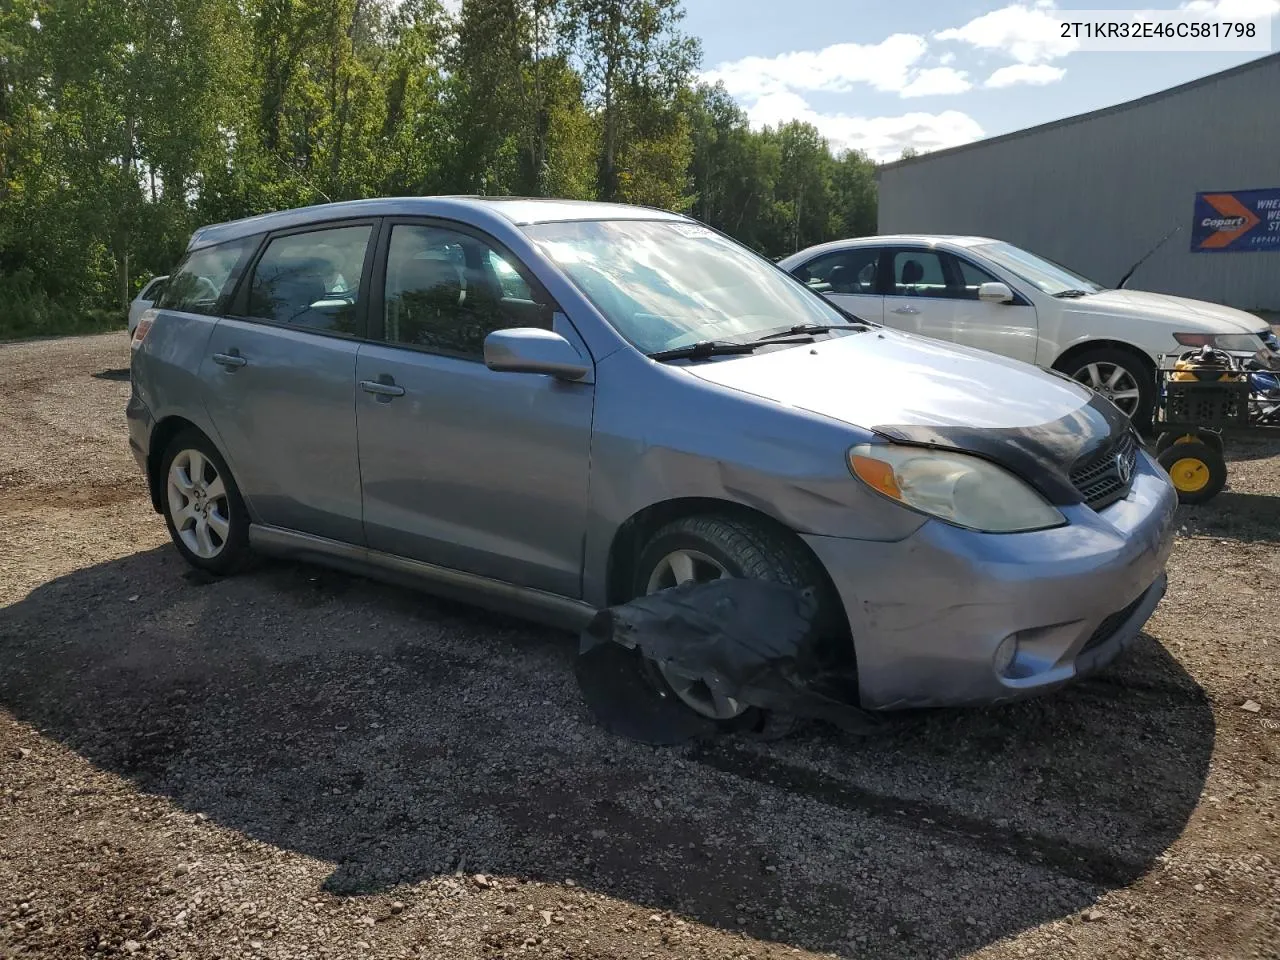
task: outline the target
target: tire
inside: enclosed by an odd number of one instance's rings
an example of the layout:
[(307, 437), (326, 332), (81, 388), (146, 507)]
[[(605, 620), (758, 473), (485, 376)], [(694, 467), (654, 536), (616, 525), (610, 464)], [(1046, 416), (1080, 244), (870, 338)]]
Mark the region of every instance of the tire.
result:
[(1210, 444), (1198, 440), (1193, 442), (1173, 443), (1156, 459), (1168, 473), (1178, 493), (1179, 501), (1185, 504), (1200, 504), (1209, 501), (1221, 491), (1226, 484), (1227, 470), (1222, 454)]
[(1200, 431), (1194, 434), (1175, 433), (1167, 432), (1160, 435), (1155, 446), (1155, 454), (1157, 458), (1167, 449), (1183, 440), (1183, 437), (1192, 436), (1197, 441), (1206, 443), (1214, 448), (1220, 455), (1224, 453), (1224, 443), (1222, 435), (1209, 431)]
[[(669, 561), (680, 553), (694, 557), (694, 580), (716, 579), (711, 570), (716, 565), (730, 577), (767, 580), (801, 588), (813, 586), (819, 589), (819, 623), (826, 620), (832, 600), (826, 596), (825, 576), (799, 545), (785, 535), (753, 522), (713, 514), (680, 519), (660, 528), (646, 544), (635, 567), (631, 591), (633, 598), (676, 585), (676, 565)], [(682, 680), (649, 660), (642, 661), (660, 692), (681, 702), (685, 708), (715, 721), (722, 732), (780, 730), (786, 722), (755, 707), (738, 704), (739, 712), (729, 715), (722, 711), (711, 714), (692, 703), (701, 700), (701, 707), (708, 707), (705, 683), (683, 688)]]
[[(162, 511), (171, 537), (180, 554), (192, 567), (216, 575), (227, 575), (241, 568), (249, 556), (249, 517), (236, 483), (224, 460), (209, 439), (196, 430), (185, 430), (173, 438), (162, 457), (160, 482)], [(183, 488), (193, 485), (195, 493)]]
[[(1117, 347), (1100, 347), (1086, 350), (1072, 357), (1069, 362), (1058, 367), (1079, 382), (1094, 389), (1097, 380), (1097, 391), (1111, 399), (1113, 393), (1119, 394), (1113, 400), (1139, 430), (1145, 430), (1151, 425), (1156, 395), (1154, 375), (1146, 362), (1135, 353)], [(1107, 387), (1116, 368), (1125, 371), (1114, 391)], [(1130, 391), (1137, 389), (1137, 398), (1129, 396)]]

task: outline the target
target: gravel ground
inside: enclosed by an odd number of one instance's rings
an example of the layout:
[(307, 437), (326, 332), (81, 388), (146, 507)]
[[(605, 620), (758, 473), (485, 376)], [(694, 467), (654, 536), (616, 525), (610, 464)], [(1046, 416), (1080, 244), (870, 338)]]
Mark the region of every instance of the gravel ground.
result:
[(999, 709), (903, 715), (872, 738), (816, 730), (774, 744), (732, 740), (685, 750), (655, 750), (608, 737), (586, 715), (572, 675), (573, 638), (366, 580), (278, 562), (220, 582), (196, 576), (182, 564), (148, 503), (125, 439), (127, 340), (118, 334), (0, 347), (0, 957), (477, 957), (637, 958), (844, 957), (1280, 957), (1280, 636), (1273, 597), (1280, 578), (1280, 443), (1230, 445), (1232, 487), (1208, 506), (1184, 509), (1168, 595), (1135, 648), (1101, 676), (1039, 701)]

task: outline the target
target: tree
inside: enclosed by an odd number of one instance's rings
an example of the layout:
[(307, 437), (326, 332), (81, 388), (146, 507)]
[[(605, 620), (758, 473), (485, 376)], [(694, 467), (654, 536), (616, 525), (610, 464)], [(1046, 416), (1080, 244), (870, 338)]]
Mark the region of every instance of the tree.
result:
[(865, 154), (858, 151), (846, 151), (835, 161), (832, 177), (833, 200), (839, 219), (838, 235), (842, 237), (851, 237), (873, 235), (877, 228), (877, 188), (875, 176), (875, 164)]
[(393, 195), (434, 193), (444, 188), (445, 141), (440, 132), (446, 124), (442, 103), (446, 82), (444, 71), (451, 26), (437, 0), (403, 0), (388, 21), (386, 63), (383, 78), (382, 129), (374, 134), (374, 154), (382, 159), (376, 178), (377, 192)]
[(670, 202), (684, 194), (684, 171), (678, 170), (681, 158), (689, 157), (688, 126), (677, 106), (677, 98), (686, 86), (699, 58), (698, 43), (678, 30), (683, 13), (678, 0), (569, 0), (569, 13), (575, 28), (573, 36), (588, 101), (595, 109), (601, 126), (597, 186), (600, 199), (608, 201), (626, 199), (642, 202)]
[(860, 153), (834, 155), (815, 129), (799, 123), (757, 131), (723, 88), (690, 85), (699, 57), (698, 42), (682, 33), (680, 0), (464, 0), (457, 17), (430, 0), (0, 0), (0, 303), (0, 337), (123, 322), (123, 305), (149, 274), (171, 270), (196, 226), (310, 203), (362, 196), (470, 192), (620, 200), (686, 210), (770, 256), (836, 236), (870, 232), (875, 226), (874, 166)]
[(832, 210), (830, 191), (831, 156), (827, 143), (811, 124), (793, 121), (781, 126), (777, 131), (782, 157), (782, 173), (778, 188), (779, 199), (787, 213), (792, 250), (798, 250), (828, 235)]
[(447, 88), (448, 126), (452, 136), (451, 180), (467, 193), (511, 193), (516, 181), (521, 78), (527, 53), (526, 35), (530, 26), (520, 0), (465, 0), (461, 8), (455, 43), (449, 59), (450, 78)]
[(686, 110), (690, 118), (692, 147), (689, 177), (694, 196), (691, 212), (705, 222), (727, 232), (756, 249), (764, 250), (767, 246), (761, 231), (762, 211), (772, 206), (781, 155), (764, 136), (751, 130), (745, 113), (719, 84), (713, 88), (703, 85), (688, 93)]

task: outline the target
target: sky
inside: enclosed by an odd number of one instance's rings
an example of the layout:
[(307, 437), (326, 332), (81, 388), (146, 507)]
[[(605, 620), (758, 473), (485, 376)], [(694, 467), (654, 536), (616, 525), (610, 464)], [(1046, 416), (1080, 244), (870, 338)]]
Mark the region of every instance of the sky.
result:
[(1042, 18), (1052, 12), (1060, 19), (1072, 9), (1188, 9), (1225, 18), (1270, 19), (1272, 51), (1280, 45), (1280, 0), (1152, 0), (1118, 3), (1102, 0), (1055, 4), (1049, 0), (994, 0), (685, 0), (685, 29), (702, 40), (704, 80), (723, 82), (757, 127), (797, 119), (812, 122), (836, 149), (857, 148), (879, 161), (896, 160), (908, 145), (922, 152), (957, 145), (1127, 101), (1265, 56), (1267, 52), (1124, 52), (1072, 49), (1072, 42), (1046, 39)]

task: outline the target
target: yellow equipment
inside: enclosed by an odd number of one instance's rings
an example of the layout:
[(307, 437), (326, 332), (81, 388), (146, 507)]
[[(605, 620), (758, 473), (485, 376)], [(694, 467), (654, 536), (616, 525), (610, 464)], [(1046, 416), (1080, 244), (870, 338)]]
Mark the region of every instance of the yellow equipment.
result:
[(1174, 371), (1168, 379), (1175, 381), (1218, 381), (1237, 382), (1245, 379), (1246, 373), (1237, 366), (1229, 354), (1206, 345), (1198, 350), (1182, 354), (1174, 364)]

